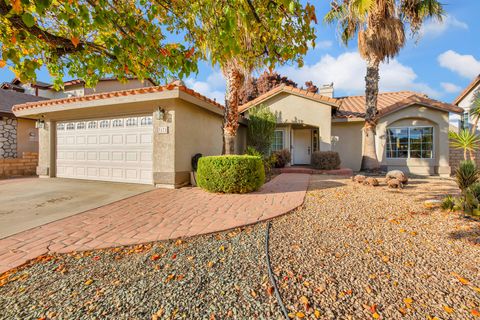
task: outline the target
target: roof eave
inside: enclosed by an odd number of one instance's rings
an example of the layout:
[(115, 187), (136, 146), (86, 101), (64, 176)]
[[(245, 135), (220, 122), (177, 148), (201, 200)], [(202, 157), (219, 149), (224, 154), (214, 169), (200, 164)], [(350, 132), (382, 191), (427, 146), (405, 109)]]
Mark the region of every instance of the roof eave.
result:
[(45, 106), (42, 106), (27, 108), (15, 109), (14, 105), (13, 113), (18, 117), (30, 117), (35, 118), (42, 114), (54, 112), (81, 109), (85, 109), (106, 106), (126, 104), (131, 103), (170, 99), (179, 97), (179, 91), (177, 87), (173, 89), (134, 95), (115, 96), (102, 99), (81, 100), (77, 102), (70, 102), (64, 103), (60, 102), (53, 104), (49, 104)]

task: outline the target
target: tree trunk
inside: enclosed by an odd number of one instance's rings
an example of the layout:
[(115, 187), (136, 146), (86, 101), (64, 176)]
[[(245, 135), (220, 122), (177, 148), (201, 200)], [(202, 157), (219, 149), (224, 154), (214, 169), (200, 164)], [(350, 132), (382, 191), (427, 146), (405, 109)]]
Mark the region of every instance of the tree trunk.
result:
[(371, 61), (367, 61), (367, 73), (365, 78), (366, 88), (365, 94), (366, 98), (366, 106), (364, 132), (364, 144), (363, 149), (361, 169), (364, 170), (374, 171), (380, 168), (376, 153), (375, 141), (376, 129), (378, 118), (377, 103), (379, 76), (379, 61), (375, 60)]
[(468, 160), (467, 157), (467, 150), (465, 147), (464, 152), (464, 161)]
[(473, 134), (475, 134), (477, 130), (477, 126), (480, 118), (480, 114), (479, 116), (475, 116), (475, 119), (473, 124), (470, 130), (472, 131), (469, 131)]
[(225, 104), (223, 128), (224, 140), (224, 154), (235, 154), (235, 138), (238, 126), (239, 113), (238, 111), (239, 95), (243, 81), (243, 73), (232, 63), (226, 66), (223, 70), (224, 75), (226, 78), (226, 91)]

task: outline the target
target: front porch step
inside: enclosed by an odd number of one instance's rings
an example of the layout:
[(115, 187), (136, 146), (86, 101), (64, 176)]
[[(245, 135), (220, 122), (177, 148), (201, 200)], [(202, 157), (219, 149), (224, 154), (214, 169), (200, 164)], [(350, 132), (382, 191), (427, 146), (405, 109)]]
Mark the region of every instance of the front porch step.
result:
[(352, 176), (353, 174), (353, 170), (349, 168), (343, 168), (331, 170), (319, 170), (308, 167), (301, 167), (291, 166), (293, 167), (278, 168), (279, 173), (295, 173), (316, 174), (334, 175), (347, 176)]

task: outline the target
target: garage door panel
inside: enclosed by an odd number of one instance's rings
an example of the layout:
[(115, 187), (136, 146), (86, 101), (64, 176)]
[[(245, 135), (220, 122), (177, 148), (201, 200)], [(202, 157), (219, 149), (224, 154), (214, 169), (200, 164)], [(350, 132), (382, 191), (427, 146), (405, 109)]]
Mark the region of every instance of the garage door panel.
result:
[(111, 119), (98, 119), (86, 121), (79, 121), (61, 122), (57, 124), (57, 177), (127, 182), (152, 184), (152, 138), (153, 130), (151, 116), (142, 116), (140, 117), (130, 117)]

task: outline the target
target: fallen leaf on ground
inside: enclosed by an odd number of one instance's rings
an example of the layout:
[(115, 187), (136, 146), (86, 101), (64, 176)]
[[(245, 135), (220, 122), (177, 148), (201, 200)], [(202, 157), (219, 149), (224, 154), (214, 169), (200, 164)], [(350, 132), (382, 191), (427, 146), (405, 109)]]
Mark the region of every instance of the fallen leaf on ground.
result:
[(314, 313), (315, 318), (319, 319), (321, 315), (321, 314), (319, 310), (315, 310)]
[(454, 309), (450, 307), (445, 305), (446, 306), (443, 306), (444, 311), (450, 314), (454, 312)]
[(93, 280), (91, 279), (89, 279), (85, 281), (85, 285), (89, 285), (93, 283)]
[(305, 317), (305, 314), (302, 312), (297, 312), (295, 315), (296, 317), (301, 319)]
[(480, 312), (476, 309), (472, 309), (471, 314), (475, 317), (480, 317)]

